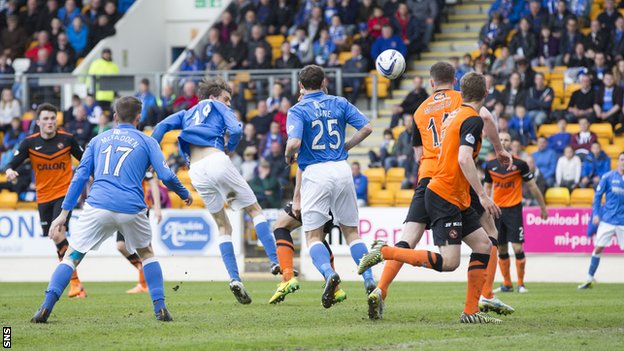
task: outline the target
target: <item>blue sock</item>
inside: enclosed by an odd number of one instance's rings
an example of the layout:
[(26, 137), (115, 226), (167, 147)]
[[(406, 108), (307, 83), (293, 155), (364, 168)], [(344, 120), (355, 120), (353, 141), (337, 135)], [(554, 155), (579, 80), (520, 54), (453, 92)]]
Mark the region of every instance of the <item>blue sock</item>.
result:
[(164, 287), (162, 271), (159, 263), (155, 257), (151, 257), (143, 261), (143, 270), (145, 279), (147, 283), (151, 298), (153, 302), (154, 310), (157, 314), (161, 309), (166, 308), (164, 300)]
[(588, 276), (589, 279), (587, 280), (592, 280), (599, 265), (600, 261), (600, 256), (598, 255), (592, 255), (589, 269)]
[(267, 255), (269, 258), (272, 264), (278, 263), (275, 240), (268, 223), (264, 215), (260, 215), (253, 218), (254, 225), (256, 230), (257, 237), (261, 242)]
[(50, 311), (52, 310), (55, 304), (58, 300), (62, 294), (64, 290), (69, 283), (71, 279), (74, 269), (73, 263), (69, 263), (62, 261), (57, 267), (54, 272), (52, 276), (47, 289), (45, 292), (45, 298), (42, 306)]
[(241, 281), (239, 274), (236, 259), (236, 257), (234, 253), (234, 249), (231, 236), (227, 236), (220, 236), (219, 238), (220, 242), (219, 247), (221, 253), (222, 259), (225, 265), (231, 280)]
[(309, 249), (309, 253), (315, 266), (326, 279), (329, 275), (335, 273), (331, 266), (330, 257), (329, 253), (327, 249), (322, 242), (314, 242)]
[[(353, 259), (358, 266), (361, 259), (364, 255), (368, 253), (368, 250), (366, 246), (363, 241), (358, 239), (354, 241), (350, 244), (350, 251)], [(364, 280), (373, 280), (372, 270), (370, 268), (364, 272), (362, 276)]]

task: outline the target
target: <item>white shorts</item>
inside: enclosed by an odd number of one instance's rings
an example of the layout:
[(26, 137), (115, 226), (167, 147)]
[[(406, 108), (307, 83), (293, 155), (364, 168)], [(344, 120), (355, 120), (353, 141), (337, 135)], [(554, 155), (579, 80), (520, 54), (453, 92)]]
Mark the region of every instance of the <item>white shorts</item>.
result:
[(128, 252), (135, 253), (137, 248), (145, 248), (150, 245), (152, 237), (152, 232), (146, 209), (137, 214), (130, 214), (115, 212), (108, 210), (95, 208), (85, 203), (83, 210), (75, 224), (72, 222), (71, 235), (68, 239), (70, 247), (79, 252), (85, 253), (91, 250), (97, 250), (104, 241), (118, 231), (124, 234), (125, 244)]
[(192, 183), (210, 213), (215, 213), (221, 211), (224, 207), (226, 200), (234, 210), (239, 210), (249, 206), (257, 202), (255, 195), (249, 185), (242, 176), (225, 153), (219, 152), (210, 155), (190, 165), (189, 175)]
[(613, 236), (617, 236), (617, 241), (621, 250), (624, 250), (624, 225), (614, 225), (604, 222), (600, 222), (597, 230), (597, 234), (595, 242), (595, 246), (606, 247), (611, 246)]
[(358, 227), (359, 217), (356, 193), (350, 166), (345, 160), (336, 162), (327, 162), (308, 166), (302, 174), (301, 197), (303, 231), (309, 231), (321, 227), (330, 219), (329, 212), (333, 214), (335, 223), (353, 227)]

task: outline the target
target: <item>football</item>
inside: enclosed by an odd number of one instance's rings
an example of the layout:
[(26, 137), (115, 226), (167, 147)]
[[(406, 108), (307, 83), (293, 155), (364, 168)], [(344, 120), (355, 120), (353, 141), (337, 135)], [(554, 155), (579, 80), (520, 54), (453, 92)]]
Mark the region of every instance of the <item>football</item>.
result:
[(396, 50), (389, 49), (384, 51), (377, 57), (376, 62), (376, 69), (378, 73), (382, 76), (391, 80), (393, 80), (399, 77), (403, 74), (405, 70), (406, 64), (405, 60), (402, 54)]

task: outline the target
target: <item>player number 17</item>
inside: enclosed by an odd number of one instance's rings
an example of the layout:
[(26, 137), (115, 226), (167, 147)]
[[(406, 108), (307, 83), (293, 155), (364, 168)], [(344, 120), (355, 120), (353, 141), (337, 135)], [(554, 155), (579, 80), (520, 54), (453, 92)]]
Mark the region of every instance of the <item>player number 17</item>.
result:
[[(118, 161), (113, 172), (113, 176), (118, 176), (123, 163), (129, 155), (134, 149), (129, 147), (117, 146), (115, 152), (124, 152)], [(103, 173), (103, 175), (109, 174), (110, 165), (112, 149), (112, 145), (109, 145), (102, 153), (106, 155)]]

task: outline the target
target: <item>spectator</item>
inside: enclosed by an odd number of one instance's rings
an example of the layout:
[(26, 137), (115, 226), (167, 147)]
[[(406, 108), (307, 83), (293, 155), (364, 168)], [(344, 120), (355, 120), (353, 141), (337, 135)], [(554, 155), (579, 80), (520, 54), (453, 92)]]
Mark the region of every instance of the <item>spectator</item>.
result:
[(558, 156), (556, 152), (548, 147), (547, 139), (543, 136), (540, 136), (537, 141), (538, 150), (533, 153), (533, 157), (536, 165), (540, 172), (543, 176), (546, 181), (547, 187), (552, 187), (555, 183), (555, 178), (556, 168)]
[(250, 182), (254, 178), (256, 169), (257, 169), (258, 163), (256, 159), (257, 153), (257, 149), (252, 146), (248, 146), (244, 149), (243, 156), (243, 161), (241, 165), (241, 174), (245, 180), (245, 181)]
[(224, 46), (219, 39), (219, 31), (215, 26), (209, 30), (208, 35), (208, 41), (204, 50), (204, 62), (210, 62), (214, 54), (218, 52), (223, 52)]
[(251, 37), (248, 42), (247, 47), (247, 51), (249, 56), (248, 58), (250, 65), (254, 58), (258, 58), (257, 57), (256, 47), (264, 47), (266, 60), (271, 65), (272, 53), (272, 49), (269, 43), (265, 39), (262, 33), (262, 26), (258, 25), (253, 25), (251, 33)]
[(454, 86), (454, 90), (460, 91), (460, 82), (462, 77), (466, 74), (470, 72), (474, 71), (472, 64), (472, 56), (469, 54), (462, 56), (462, 61), (461, 65), (458, 57), (450, 57), (450, 63), (455, 67), (456, 71), (455, 76), (456, 80)]
[(287, 36), (289, 27), (291, 27), (293, 22), (294, 12), (293, 8), (288, 0), (279, 0), (275, 9), (274, 24), (278, 33)]
[(72, 73), (75, 68), (74, 65), (69, 62), (69, 58), (67, 53), (63, 51), (58, 51), (56, 54), (56, 60), (53, 66), (52, 71), (54, 73), (68, 73), (66, 74)]
[(287, 118), (287, 113), (291, 106), (291, 102), (287, 97), (282, 98), (277, 111), (274, 116), (273, 121), (279, 123), (280, 129), (280, 134), (285, 138), (287, 138), (286, 126)]
[[(8, 58), (6, 54), (1, 53), (1, 48), (0, 50), (0, 77), (3, 75), (13, 75), (14, 71), (12, 67), (8, 64), (7, 60)], [(10, 88), (14, 80), (9, 78), (8, 80), (0, 80), (0, 88), (4, 88), (5, 86)]]
[(267, 98), (267, 105), (269, 113), (275, 113), (279, 108), (282, 99), (285, 95), (284, 92), (284, 88), (282, 84), (280, 83), (274, 83), (272, 87), (271, 95)]
[(613, 77), (614, 75), (615, 84), (622, 88), (624, 88), (624, 60), (618, 60), (612, 69)]
[(385, 161), (388, 156), (393, 154), (395, 142), (391, 128), (383, 131), (383, 140), (381, 145), (379, 154), (372, 150), (369, 151), (369, 157), (370, 163), (369, 168), (373, 168), (382, 167), (385, 163)]
[(75, 108), (82, 105), (82, 101), (79, 96), (74, 94), (72, 97), (71, 104), (69, 108), (64, 111), (63, 112), (63, 125), (65, 129), (67, 129), (70, 123), (75, 120)]
[(422, 48), (426, 49), (431, 41), (435, 28), (435, 21), (438, 16), (439, 9), (438, 8), (438, 2), (435, 0), (408, 0), (407, 4), (417, 22), (421, 25), (422, 39)]
[(622, 112), (621, 113), (622, 102), (624, 98), (624, 93), (623, 89), (615, 84), (615, 81), (612, 73), (607, 71), (603, 76), (603, 85), (598, 90), (595, 95), (594, 109), (595, 113), (595, 117), (591, 123), (607, 122), (611, 123), (614, 128), (617, 123), (621, 122)]
[(594, 57), (594, 66), (589, 68), (589, 73), (592, 78), (592, 84), (596, 90), (603, 82), (604, 74), (609, 71), (609, 67), (606, 60), (605, 53), (597, 52)]
[(522, 159), (526, 159), (527, 156), (528, 158), (528, 154), (524, 151), (524, 147), (519, 139), (513, 139), (511, 143), (511, 154), (516, 157)]
[(367, 205), (368, 193), (368, 181), (367, 177), (363, 174), (361, 172), (360, 166), (359, 162), (353, 162), (351, 166), (353, 179), (358, 206), (362, 207)]
[(243, 132), (243, 137), (239, 143), (236, 148), (235, 152), (244, 158), (245, 151), (246, 153), (249, 148), (253, 148), (254, 154), (254, 158), (257, 151), (259, 144), (258, 137), (257, 139), (254, 124), (248, 123), (244, 125)]
[(571, 138), (571, 134), (566, 131), (567, 123), (566, 119), (562, 118), (557, 121), (558, 128), (558, 132), (549, 136), (547, 140), (548, 142), (548, 147), (553, 150), (559, 155), (563, 154), (564, 148), (569, 145)]
[(515, 106), (519, 104), (523, 104), (526, 99), (526, 91), (522, 90), (521, 84), (520, 73), (515, 72), (510, 75), (508, 84), (503, 92), (502, 100), (505, 105), (505, 115), (512, 115), (514, 111)]
[(523, 89), (527, 90), (534, 85), (535, 77), (536, 73), (531, 67), (528, 60), (524, 59), (517, 60), (517, 72), (519, 73), (521, 82)]
[(109, 17), (103, 14), (97, 18), (97, 23), (90, 28), (89, 35), (89, 41), (88, 48), (90, 49), (94, 48), (97, 43), (102, 40), (117, 33), (113, 24), (109, 22)]
[(404, 57), (407, 56), (406, 48), (403, 42), (399, 36), (393, 33), (393, 28), (389, 25), (384, 25), (382, 29), (382, 35), (375, 40), (371, 49), (371, 57), (374, 61), (384, 50), (393, 49), (399, 51)]
[(229, 43), (232, 35), (237, 29), (237, 24), (233, 21), (232, 17), (232, 13), (229, 11), (225, 11), (221, 16), (221, 21), (214, 26), (219, 31), (219, 41), (225, 44)]
[(583, 157), (589, 153), (592, 144), (598, 141), (596, 134), (590, 131), (590, 124), (587, 118), (580, 118), (578, 122), (580, 129), (579, 133), (572, 136), (570, 143), (570, 146), (574, 149), (575, 153)]
[(569, 9), (571, 14), (584, 21), (584, 23), (588, 23), (588, 19), (590, 11), (591, 5), (591, 0), (569, 0)]
[(71, 23), (73, 23), (73, 19), (80, 16), (80, 9), (76, 6), (76, 2), (73, 0), (66, 0), (64, 6), (58, 10), (58, 17), (63, 23), (64, 27), (69, 27)]
[(103, 114), (102, 113), (99, 117), (97, 125), (93, 128), (92, 135), (95, 136), (100, 134), (106, 131), (111, 129), (112, 127), (107, 116)]
[(247, 46), (242, 40), (241, 33), (237, 31), (233, 31), (230, 37), (229, 43), (225, 44), (223, 50), (223, 54), (224, 58), (228, 63), (228, 69), (238, 69), (242, 68), (243, 64), (248, 56), (247, 50)]
[(357, 23), (358, 9), (360, 5), (358, 1), (354, 0), (341, 0), (338, 6), (338, 12), (341, 18), (342, 23), (347, 27), (348, 31), (353, 32)]
[(238, 31), (242, 34), (243, 41), (248, 43), (251, 39), (252, 32), (254, 26), (259, 25), (257, 20), (255, 11), (252, 9), (248, 9), (245, 14), (243, 21), (239, 23), (238, 27)]
[[(243, 21), (246, 14), (249, 10), (253, 10), (253, 4), (248, 0), (236, 0), (231, 2), (226, 11), (228, 13), (229, 21), (225, 24), (229, 25), (233, 22), (236, 23), (240, 23)], [(222, 16), (222, 22), (226, 23), (225, 22)], [(224, 36), (221, 36), (221, 39), (224, 39)]]
[(383, 10), (379, 6), (375, 6), (373, 10), (373, 14), (368, 21), (368, 32), (370, 33), (371, 37), (375, 39), (379, 38), (382, 34), (382, 29), (384, 25), (389, 25), (390, 22), (388, 18), (384, 16)]
[(63, 26), (61, 21), (57, 18), (52, 18), (52, 19), (47, 27), (49, 27), (49, 29), (47, 30), (50, 35), (50, 40), (54, 46), (57, 42), (58, 41), (58, 37), (61, 33), (65, 33), (64, 30), (65, 30)]
[[(347, 74), (352, 73), (354, 74), (367, 73), (369, 65), (367, 58), (362, 55), (361, 47), (354, 43), (351, 47), (351, 58), (345, 62), (342, 68), (343, 74)], [(352, 88), (352, 92), (348, 100), (353, 104), (356, 104), (364, 79), (363, 77), (343, 77), (344, 86)]]
[(312, 38), (317, 38), (320, 30), (326, 28), (327, 26), (323, 18), (322, 9), (318, 6), (314, 6), (312, 9), (311, 15), (305, 24), (304, 24), (307, 30), (308, 35)]
[(53, 63), (49, 56), (49, 52), (46, 50), (39, 50), (37, 53), (37, 59), (31, 62), (28, 72), (37, 74), (38, 73), (51, 73), (52, 71)]
[(198, 98), (196, 94), (196, 84), (192, 81), (188, 81), (184, 83), (183, 88), (182, 95), (175, 100), (173, 104), (173, 108), (174, 112), (182, 110), (187, 110), (195, 106), (198, 102)]
[[(360, 23), (359, 26), (359, 33), (358, 31), (359, 38), (355, 39), (353, 43), (360, 46), (364, 54), (368, 57), (370, 57), (372, 46), (375, 40), (368, 32), (368, 26), (364, 23)], [(369, 62), (369, 69), (371, 69), (373, 62)]]
[(262, 159), (259, 162), (257, 175), (251, 180), (250, 185), (259, 203), (262, 208), (280, 208), (281, 202), (280, 185), (276, 178), (271, 175), (271, 170), (270, 165), (266, 160)]
[(489, 12), (489, 17), (493, 17), (492, 16), (494, 12), (498, 12), (501, 16), (504, 22), (509, 25), (513, 28), (518, 22), (522, 16), (522, 13), (524, 9), (525, 3), (524, 1), (504, 0), (495, 0), (491, 6)]
[(509, 129), (517, 132), (520, 137), (520, 140), (523, 146), (535, 143), (536, 139), (535, 129), (534, 125), (532, 121), (527, 115), (526, 109), (524, 105), (517, 105), (515, 108), (515, 112), (509, 124)]
[(517, 61), (523, 58), (528, 60), (532, 60), (536, 56), (537, 50), (537, 41), (534, 33), (530, 31), (530, 25), (527, 19), (524, 18), (520, 20), (519, 30), (513, 36), (509, 45), (510, 50), (515, 60)]
[(423, 86), (423, 78), (420, 76), (416, 76), (413, 80), (414, 87), (401, 103), (400, 105), (397, 105), (392, 108), (393, 113), (391, 119), (390, 128), (396, 127), (404, 115), (414, 116), (413, 115), (423, 101), (425, 101), (429, 96), (429, 95)]
[(408, 6), (404, 3), (399, 3), (396, 12), (392, 16), (391, 23), (395, 31), (403, 41), (408, 53), (417, 53), (421, 51), (423, 43), (420, 39), (420, 34), (416, 20), (410, 12)]
[(506, 82), (513, 71), (515, 67), (515, 63), (513, 59), (510, 54), (508, 46), (503, 46), (501, 49), (500, 57), (496, 58), (490, 70), (491, 74), (496, 78), (497, 82)]
[(566, 117), (569, 122), (577, 122), (579, 118), (585, 118), (594, 119), (594, 100), (595, 102), (594, 92), (591, 86), (591, 78), (587, 75), (584, 74), (580, 76), (580, 81), (581, 87), (572, 93), (568, 106)]
[[(0, 145), (0, 152), (12, 152), (26, 136), (22, 129), (22, 125), (20, 117), (17, 116), (12, 118), (5, 132), (3, 140), (2, 145)], [(6, 164), (11, 161), (5, 160), (5, 156), (3, 154), (1, 163)], [(5, 167), (0, 167), (1, 170)]]
[(486, 74), (485, 77), (486, 83), (486, 87), (488, 94), (483, 105), (490, 110), (494, 109), (494, 105), (498, 102), (502, 101), (502, 93), (495, 89), (495, 84), (493, 76), (490, 74)]
[(256, 134), (261, 137), (264, 138), (267, 134), (269, 132), (270, 126), (273, 120), (273, 116), (268, 113), (267, 105), (265, 100), (260, 100), (257, 104), (258, 115), (252, 119), (250, 123), (255, 127)]
[(413, 160), (412, 136), (413, 128), (413, 117), (406, 115), (404, 118), (404, 125), (406, 129), (399, 136), (394, 148), (394, 155), (386, 158), (384, 166), (386, 170), (393, 167), (401, 167), (406, 169), (406, 179), (410, 179), (408, 175), (411, 175)]
[(72, 25), (67, 28), (67, 34), (69, 42), (72, 47), (76, 52), (77, 56), (81, 57), (85, 55), (87, 48), (89, 33), (89, 29), (83, 22), (82, 17), (76, 16), (72, 21)]
[(531, 30), (537, 35), (539, 35), (540, 31), (544, 26), (548, 27), (548, 20), (547, 13), (542, 9), (541, 4), (539, 0), (531, 0), (529, 3), (529, 12), (526, 17), (530, 25)]
[(587, 58), (584, 43), (578, 42), (575, 47), (575, 51), (572, 55), (568, 54), (563, 56), (563, 64), (570, 68), (579, 67), (583, 67), (587, 68), (592, 65), (591, 60)]
[(9, 16), (7, 19), (7, 28), (2, 29), (2, 33), (0, 43), (3, 53), (11, 59), (22, 57), (24, 53), (28, 39), (28, 35), (24, 29), (24, 28), (18, 26), (17, 17), (15, 16)]
[(99, 123), (100, 117), (103, 113), (102, 109), (94, 99), (93, 95), (88, 94), (85, 98), (83, 104), (84, 109), (87, 116), (87, 120), (88, 120), (90, 124), (95, 125)]
[(497, 12), (493, 12), (490, 19), (488, 23), (483, 26), (480, 31), (479, 38), (479, 43), (485, 43), (489, 48), (494, 49), (500, 46), (505, 47), (507, 32), (507, 28), (502, 22), (501, 15)]
[(618, 18), (622, 17), (615, 7), (615, 0), (604, 0), (604, 11), (598, 15), (597, 19), (601, 24), (603, 29), (604, 29), (608, 32), (612, 31), (615, 27), (615, 23)]
[[(371, 0), (362, 0), (358, 10), (357, 21), (359, 23), (368, 22), (371, 17), (374, 13), (375, 8), (379, 7), (373, 2), (375, 1)], [(382, 12), (383, 14), (383, 9)]]
[(229, 69), (229, 65), (228, 63), (224, 58), (222, 53), (220, 52), (215, 52), (212, 56), (207, 68), (208, 71), (223, 71)]
[(488, 71), (493, 63), (495, 59), (494, 54), (493, 56), (490, 50), (490, 49), (487, 45), (487, 44), (482, 43), (479, 47), (479, 55), (475, 58), (474, 63), (475, 71), (478, 64), (480, 64), (484, 65), (485, 71)]
[(399, 4), (400, 4), (398, 0), (388, 0), (390, 1), (386, 1), (383, 5), (383, 11), (385, 16), (389, 18), (392, 18), (395, 14), (398, 8)]
[(78, 105), (74, 109), (75, 120), (69, 123), (67, 131), (72, 134), (78, 143), (81, 147), (85, 148), (91, 139), (92, 135), (93, 126), (87, 119), (87, 115), (85, 109), (83, 105)]
[(618, 17), (615, 23), (615, 26), (611, 34), (611, 39), (609, 43), (607, 51), (611, 58), (615, 61), (622, 59), (624, 52), (624, 18)]
[(52, 56), (53, 47), (49, 39), (49, 34), (45, 31), (41, 31), (37, 33), (37, 38), (36, 45), (30, 49), (25, 52), (25, 57), (31, 59), (29, 60), (34, 61), (39, 58), (38, 52), (42, 50), (47, 51), (48, 57)]
[[(277, 141), (273, 141), (266, 149), (264, 153), (268, 155), (265, 158), (270, 165), (271, 171), (271, 176), (277, 179), (281, 186), (285, 186), (288, 182), (290, 168), (284, 161), (284, 153), (283, 144)], [(277, 135), (279, 136), (279, 132)]]
[[(272, 144), (277, 142), (280, 146), (286, 144), (286, 140), (280, 131), (280, 126), (279, 122), (275, 121), (271, 121), (269, 131), (266, 136), (263, 146), (260, 151), (261, 157), (267, 159), (272, 152)], [(284, 163), (282, 158), (281, 163)], [(274, 170), (276, 168), (271, 168)]]
[(174, 103), (177, 98), (176, 94), (174, 92), (173, 87), (169, 84), (165, 84), (162, 88), (162, 94), (160, 97), (161, 103), (162, 117), (166, 117), (173, 113), (173, 107)]
[(538, 53), (536, 58), (532, 62), (532, 66), (547, 66), (551, 68), (555, 65), (555, 61), (557, 56), (559, 52), (559, 42), (555, 37), (551, 35), (551, 31), (549, 27), (543, 26), (541, 30), (538, 42)]
[(551, 28), (553, 36), (556, 38), (560, 38), (564, 31), (567, 20), (571, 15), (570, 11), (567, 9), (567, 5), (565, 0), (558, 0), (557, 3), (556, 12), (551, 14), (549, 20), (549, 27)]
[[(119, 74), (119, 69), (117, 65), (112, 61), (112, 51), (108, 48), (104, 48), (100, 58), (91, 63), (88, 73), (90, 75), (100, 75)], [(104, 109), (110, 109), (110, 105), (114, 98), (114, 92), (102, 90), (96, 84), (96, 91), (95, 96), (96, 100), (100, 106)]]
[(496, 119), (494, 120), (506, 119), (507, 117), (504, 110), (505, 110), (505, 106), (502, 101), (498, 101), (494, 106), (494, 108), (492, 112), (492, 116)]
[(585, 188), (592, 186), (595, 187), (599, 184), (601, 177), (611, 169), (611, 160), (601, 148), (600, 143), (594, 142), (591, 147), (591, 151), (585, 158), (582, 163), (581, 178), (581, 182), (580, 187)]
[[(266, 50), (263, 46), (257, 46), (255, 49), (255, 54), (248, 68), (252, 70), (268, 70), (273, 68), (270, 59)], [(256, 91), (256, 96), (261, 99), (267, 98), (268, 81), (265, 79), (254, 79), (251, 83), (251, 87), (255, 87)]]
[[(41, 13), (40, 19), (39, 28), (43, 30), (49, 31), (51, 30), (50, 26), (55, 19), (59, 21), (61, 28), (63, 24), (60, 20), (58, 15), (59, 7), (57, 0), (46, 0), (46, 5), (43, 9)], [(98, 1), (100, 0), (95, 0)]]
[[(509, 122), (507, 118), (503, 117), (498, 118), (497, 116), (498, 125), (498, 129), (500, 133), (501, 133), (505, 132), (509, 134), (513, 142), (515, 140), (520, 141), (521, 137), (517, 130), (509, 128)], [(521, 149), (522, 148), (522, 144), (520, 144)]]
[(198, 58), (193, 50), (188, 50), (186, 53), (186, 59), (182, 63), (180, 67), (180, 71), (189, 72), (196, 72), (203, 71), (205, 67), (203, 61)]
[[(526, 161), (530, 171), (533, 173), (535, 181), (541, 193), (543, 193), (546, 191), (547, 185), (545, 180), (540, 170), (535, 166), (535, 160), (532, 156), (528, 156), (525, 160)], [(534, 206), (538, 205), (537, 201), (533, 197), (528, 187), (523, 187), (523, 206)]]
[(14, 117), (21, 117), (21, 109), (19, 101), (15, 99), (12, 92), (10, 88), (6, 88), (2, 90), (0, 105), (0, 132), (9, 130), (11, 127), (11, 122)]
[(588, 50), (592, 50), (595, 52), (605, 52), (609, 44), (609, 33), (604, 31), (600, 23), (597, 19), (591, 20), (590, 31), (587, 35), (585, 40), (585, 44)]
[(533, 122), (537, 126), (541, 125), (546, 122), (549, 118), (550, 113), (554, 97), (554, 93), (552, 89), (546, 86), (546, 82), (543, 73), (536, 73), (534, 83), (535, 81), (535, 86), (528, 89), (525, 104), (528, 116)]
[(312, 48), (312, 42), (310, 37), (308, 37), (306, 29), (303, 27), (298, 27), (295, 32), (294, 36), (290, 42), (292, 52), (297, 56), (300, 62), (304, 65), (311, 63), (314, 59), (314, 56)]
[(155, 126), (158, 121), (159, 111), (158, 100), (154, 94), (150, 90), (150, 81), (146, 78), (141, 80), (139, 87), (139, 91), (134, 95), (141, 101), (142, 105), (140, 124), (141, 129), (146, 126)]
[(348, 36), (345, 28), (341, 22), (340, 16), (336, 14), (332, 17), (331, 21), (331, 25), (329, 28), (329, 37), (332, 42), (339, 51), (344, 51), (347, 47), (347, 42)]
[(581, 160), (574, 154), (574, 150), (568, 145), (564, 150), (564, 154), (558, 160), (556, 168), (556, 187), (567, 187), (570, 191), (579, 186), (581, 174)]
[(325, 29), (321, 29), (320, 32), (319, 39), (314, 42), (313, 46), (314, 62), (318, 65), (322, 66), (326, 65), (329, 60), (329, 55), (336, 50), (336, 47), (332, 41), (330, 40), (328, 31)]
[(281, 45), (280, 49), (281, 51), (281, 56), (276, 59), (275, 66), (276, 69), (297, 69), (303, 67), (298, 57), (293, 54), (291, 45), (288, 41), (284, 41)]
[(576, 44), (584, 41), (582, 34), (578, 31), (577, 26), (577, 21), (574, 17), (569, 17), (566, 23), (566, 30), (561, 36), (559, 40), (559, 55), (557, 59), (557, 63), (563, 63), (563, 58), (566, 54), (571, 55), (574, 53)]
[(109, 17), (109, 23), (110, 23), (114, 26), (121, 17), (121, 15), (117, 10), (116, 0), (107, 0), (105, 4), (104, 9), (105, 14)]
[(57, 39), (56, 45), (54, 49), (56, 53), (60, 52), (64, 52), (67, 54), (69, 63), (72, 65), (74, 65), (76, 61), (76, 53), (75, 51), (69, 43), (68, 38), (66, 33), (60, 33)]
[[(97, 21), (99, 16), (105, 14), (101, 0), (91, 0), (89, 4), (85, 8), (87, 11), (83, 10), (83, 15), (87, 23), (94, 25)], [(51, 1), (54, 2), (56, 1)]]
[(266, 29), (269, 34), (275, 34), (275, 27), (273, 26), (274, 18), (274, 9), (272, 4), (270, 0), (261, 0), (257, 3), (256, 10), (256, 16), (259, 24), (260, 24)]

